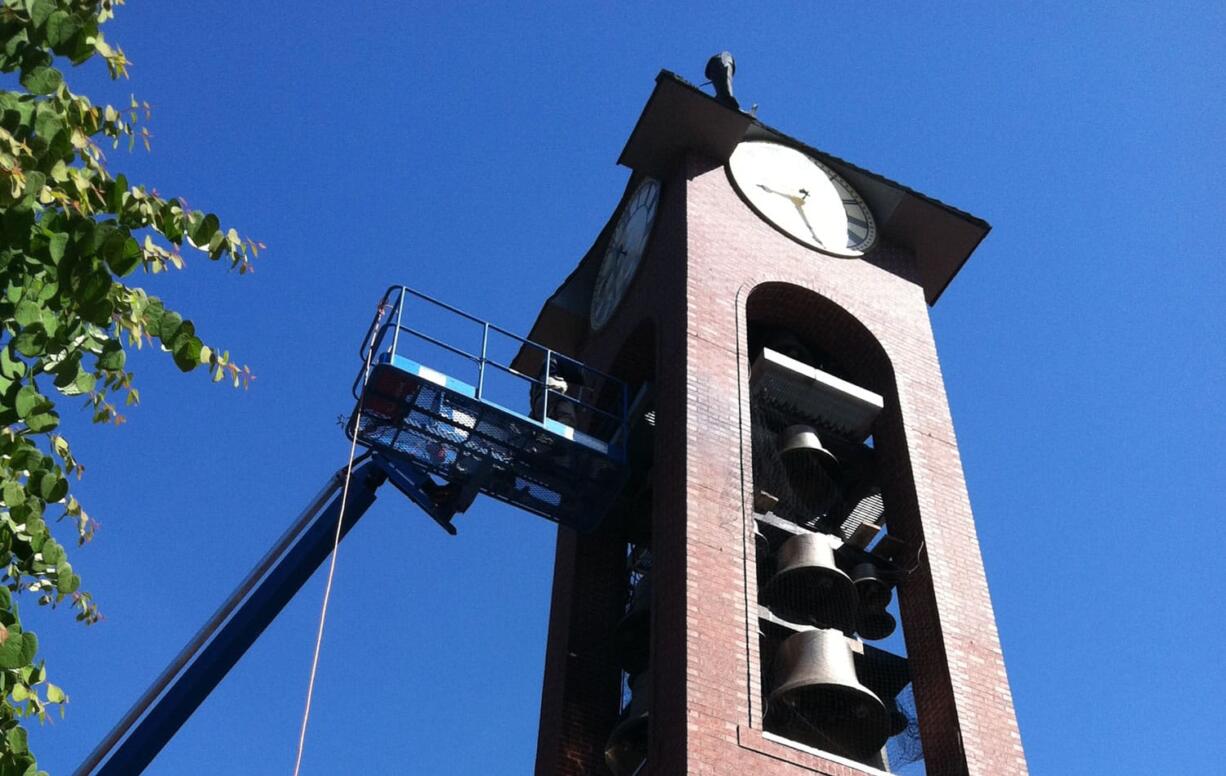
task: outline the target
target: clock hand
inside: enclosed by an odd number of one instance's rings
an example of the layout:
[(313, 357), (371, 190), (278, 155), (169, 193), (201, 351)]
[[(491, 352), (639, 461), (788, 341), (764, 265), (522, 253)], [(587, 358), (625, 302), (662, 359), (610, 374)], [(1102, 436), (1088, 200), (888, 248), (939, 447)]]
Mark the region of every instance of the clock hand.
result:
[(802, 204), (794, 201), (797, 210), (814, 240), (820, 245), (824, 247), (824, 242), (817, 235), (802, 206)]
[(767, 192), (776, 195), (781, 196), (789, 200), (794, 204), (802, 203), (809, 193), (803, 189), (800, 190), (804, 196), (799, 197), (781, 191), (775, 190), (763, 184), (758, 183), (757, 186)]

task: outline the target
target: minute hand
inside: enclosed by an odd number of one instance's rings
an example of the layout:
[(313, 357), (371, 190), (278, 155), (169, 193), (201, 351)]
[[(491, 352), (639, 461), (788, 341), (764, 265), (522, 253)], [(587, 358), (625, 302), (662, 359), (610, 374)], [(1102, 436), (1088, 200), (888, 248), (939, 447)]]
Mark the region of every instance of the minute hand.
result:
[(803, 208), (803, 198), (800, 201), (792, 200), (800, 216), (815, 242), (824, 247), (824, 242), (817, 235)]

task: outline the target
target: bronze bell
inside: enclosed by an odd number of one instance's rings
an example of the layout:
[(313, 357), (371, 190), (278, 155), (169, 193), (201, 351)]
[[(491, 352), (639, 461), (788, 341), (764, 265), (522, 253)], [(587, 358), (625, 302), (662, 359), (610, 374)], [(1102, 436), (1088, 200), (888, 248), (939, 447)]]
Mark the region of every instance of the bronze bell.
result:
[(633, 776), (647, 757), (648, 735), (650, 682), (647, 674), (643, 674), (631, 680), (631, 700), (606, 742), (605, 753), (606, 764), (614, 776)]
[(789, 538), (780, 548), (776, 556), (776, 571), (766, 588), (766, 601), (783, 618), (795, 622), (829, 627), (848, 632), (854, 628), (857, 605), (857, 595), (851, 578), (836, 566), (831, 539), (824, 534), (804, 533)]
[(646, 574), (640, 578), (632, 593), (630, 605), (627, 611), (615, 627), (614, 636), (614, 647), (618, 660), (625, 671), (633, 676), (645, 670), (649, 661), (649, 650), (651, 591), (650, 575)]
[(879, 697), (861, 683), (856, 674), (854, 657), (850, 645), (842, 633), (834, 630), (820, 629), (795, 633), (784, 641), (776, 653), (773, 670), (774, 682), (768, 700), (771, 714), (781, 722), (788, 737), (830, 752), (862, 761), (883, 747), (892, 729), (891, 714)]
[(891, 597), (891, 589), (889, 583), (880, 577), (878, 569), (873, 563), (863, 562), (854, 566), (850, 575), (853, 581), (861, 603), (866, 607), (875, 608), (883, 608), (889, 604)]
[(877, 640), (886, 638), (894, 632), (896, 625), (896, 621), (892, 614), (882, 608), (868, 608), (862, 607), (859, 611), (856, 618), (856, 631), (863, 638), (869, 640)]
[(820, 512), (827, 508), (837, 489), (832, 476), (838, 471), (838, 459), (823, 445), (815, 428), (805, 425), (792, 425), (779, 434), (779, 455), (788, 485), (799, 501), (791, 506), (803, 511)]
[(790, 461), (804, 461), (815, 463), (828, 472), (837, 471), (838, 460), (822, 443), (816, 429), (811, 426), (800, 424), (786, 427), (780, 435), (779, 451), (786, 464)]
[(860, 605), (856, 618), (856, 631), (862, 637), (869, 640), (876, 640), (886, 638), (895, 630), (896, 620), (885, 608), (890, 602), (892, 595), (889, 583), (882, 578), (876, 565), (870, 562), (862, 562), (853, 567), (851, 574), (858, 596)]

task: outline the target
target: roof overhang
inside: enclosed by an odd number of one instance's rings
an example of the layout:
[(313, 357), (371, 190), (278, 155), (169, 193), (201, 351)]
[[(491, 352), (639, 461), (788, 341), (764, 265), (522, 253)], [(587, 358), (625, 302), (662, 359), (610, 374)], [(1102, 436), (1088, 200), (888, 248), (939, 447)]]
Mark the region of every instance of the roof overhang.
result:
[(639, 172), (662, 178), (672, 171), (686, 153), (697, 153), (719, 164), (725, 163), (738, 143), (746, 139), (770, 140), (798, 148), (830, 166), (860, 192), (872, 210), (882, 237), (913, 252), (917, 263), (919, 278), (929, 305), (934, 304), (991, 228), (986, 221), (770, 128), (748, 114), (725, 105), (666, 69), (657, 76), (655, 87), (617, 162)]

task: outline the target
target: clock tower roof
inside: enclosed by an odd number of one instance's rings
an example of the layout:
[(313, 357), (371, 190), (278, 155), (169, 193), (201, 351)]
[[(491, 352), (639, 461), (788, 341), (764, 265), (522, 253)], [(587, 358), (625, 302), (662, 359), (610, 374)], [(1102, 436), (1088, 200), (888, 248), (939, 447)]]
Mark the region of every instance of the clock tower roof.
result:
[[(664, 180), (689, 153), (696, 153), (724, 165), (742, 140), (766, 140), (794, 147), (826, 164), (855, 188), (870, 206), (881, 237), (913, 252), (927, 303), (933, 305), (991, 228), (986, 221), (890, 179), (807, 144), (770, 127), (745, 112), (725, 105), (674, 73), (663, 69), (656, 78), (656, 85), (617, 161), (633, 171), (622, 202), (633, 193), (636, 183), (646, 175)], [(585, 256), (544, 305), (529, 336), (536, 341), (565, 350), (576, 328), (584, 325), (602, 249), (621, 208), (621, 202)]]
[(927, 302), (933, 305), (991, 228), (987, 221), (869, 170), (814, 147), (762, 123), (747, 113), (728, 107), (674, 73), (662, 69), (656, 80), (656, 85), (617, 162), (638, 172), (663, 179), (686, 152), (696, 152), (723, 164), (742, 140), (768, 140), (795, 147), (829, 166), (852, 185), (868, 202), (885, 238), (914, 252)]

